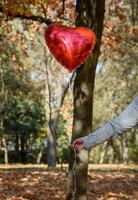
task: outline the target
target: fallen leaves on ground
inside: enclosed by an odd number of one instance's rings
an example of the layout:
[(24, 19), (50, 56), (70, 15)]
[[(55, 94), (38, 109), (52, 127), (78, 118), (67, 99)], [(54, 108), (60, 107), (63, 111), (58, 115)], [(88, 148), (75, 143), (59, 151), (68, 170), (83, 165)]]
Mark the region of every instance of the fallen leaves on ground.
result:
[[(66, 196), (67, 173), (59, 170), (53, 171), (48, 171), (44, 168), (40, 168), (14, 169), (3, 169), (0, 170), (0, 200), (65, 200)], [(93, 170), (88, 173), (88, 185), (87, 200), (138, 200), (138, 171), (132, 170), (112, 170), (103, 171), (99, 170)]]

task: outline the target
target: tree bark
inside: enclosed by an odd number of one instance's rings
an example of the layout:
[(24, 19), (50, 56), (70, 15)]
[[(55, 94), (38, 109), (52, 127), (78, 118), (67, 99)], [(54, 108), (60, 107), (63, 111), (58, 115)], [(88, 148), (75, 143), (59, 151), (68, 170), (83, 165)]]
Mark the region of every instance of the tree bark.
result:
[(122, 137), (120, 139), (121, 146), (122, 160), (124, 164), (128, 164), (128, 149), (126, 141), (124, 135), (122, 135)]
[(4, 135), (2, 137), (3, 146), (4, 154), (4, 163), (7, 164), (8, 164), (8, 151), (6, 139)]
[(0, 121), (0, 125), (1, 133), (0, 131), (2, 142), (2, 144), (3, 148), (2, 148), (4, 152), (4, 163), (7, 164), (8, 164), (8, 159), (9, 161), (8, 156), (8, 152), (7, 143), (4, 131), (3, 130), (3, 120), (1, 117)]
[(56, 144), (55, 135), (55, 131), (56, 130), (52, 129), (52, 127), (49, 127), (48, 133), (47, 136), (48, 143), (47, 150), (48, 148), (47, 160), (48, 168), (52, 168), (51, 169), (56, 167)]
[[(103, 23), (105, 8), (105, 0), (88, 0), (86, 1), (82, 0), (78, 0), (76, 7), (77, 14), (76, 23), (77, 26), (86, 26), (93, 29), (96, 35), (96, 43), (95, 48), (92, 55), (85, 63), (85, 64), (78, 68), (76, 74), (74, 85), (74, 111), (73, 126), (73, 130), (72, 141), (77, 138), (85, 135), (92, 131), (92, 115), (93, 97), (94, 83), (95, 75), (95, 71), (98, 59), (102, 33), (103, 27)], [(88, 157), (88, 152), (84, 150), (78, 153), (76, 159), (76, 166), (75, 171), (76, 175), (75, 177), (73, 171), (75, 159), (73, 149), (70, 153), (69, 168), (68, 178), (67, 193), (67, 200), (73, 200), (71, 199), (80, 200), (86, 200), (87, 182)]]
[(26, 138), (22, 133), (21, 135), (21, 149), (20, 153), (21, 163), (26, 164), (27, 159), (27, 155), (26, 142)]
[(40, 150), (37, 157), (37, 162), (36, 160), (37, 164), (38, 164), (42, 163), (41, 162), (42, 157), (44, 148), (44, 145), (42, 143), (40, 146)]
[(17, 162), (19, 162), (19, 156), (20, 158), (19, 149), (19, 135), (20, 134), (16, 133), (15, 138), (15, 150), (17, 158)]
[(106, 142), (103, 147), (101, 152), (100, 157), (99, 164), (103, 164), (105, 160), (106, 154), (107, 156), (108, 146), (109, 148), (108, 142)]

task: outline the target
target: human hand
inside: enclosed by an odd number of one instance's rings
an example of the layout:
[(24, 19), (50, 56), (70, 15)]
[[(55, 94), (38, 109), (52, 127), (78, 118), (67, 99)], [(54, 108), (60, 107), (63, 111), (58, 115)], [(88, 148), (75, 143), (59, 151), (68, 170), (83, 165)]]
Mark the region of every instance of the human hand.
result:
[(79, 151), (85, 148), (83, 140), (81, 138), (77, 138), (79, 139), (74, 140), (71, 146), (73, 148), (78, 151)]

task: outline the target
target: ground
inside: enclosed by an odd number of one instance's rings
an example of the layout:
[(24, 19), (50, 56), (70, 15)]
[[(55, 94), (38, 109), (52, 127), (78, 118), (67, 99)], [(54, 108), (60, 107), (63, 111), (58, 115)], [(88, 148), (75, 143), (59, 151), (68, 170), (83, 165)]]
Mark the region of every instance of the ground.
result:
[[(29, 165), (14, 165), (6, 166), (0, 165), (0, 200), (65, 200), (66, 192), (67, 170), (66, 166), (62, 172), (59, 168), (55, 172), (47, 170), (46, 166), (42, 165), (37, 166)], [(88, 185), (87, 200), (138, 200), (138, 166), (111, 165), (90, 165), (88, 176)]]

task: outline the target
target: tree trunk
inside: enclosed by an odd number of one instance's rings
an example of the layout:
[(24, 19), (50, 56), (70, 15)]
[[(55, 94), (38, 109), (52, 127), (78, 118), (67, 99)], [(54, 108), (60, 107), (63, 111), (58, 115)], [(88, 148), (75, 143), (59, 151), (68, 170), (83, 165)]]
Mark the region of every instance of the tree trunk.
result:
[(49, 128), (47, 136), (48, 143), (47, 150), (48, 150), (47, 154), (48, 152), (47, 156), (47, 160), (48, 168), (52, 168), (51, 169), (56, 167), (56, 145), (55, 134), (54, 130), (51, 129), (53, 128)]
[[(105, 7), (105, 1), (99, 0), (100, 1), (94, 0), (88, 0), (86, 1), (82, 0), (78, 0), (76, 7), (77, 14), (76, 25), (79, 26), (86, 26), (93, 29), (96, 35), (96, 45), (93, 53), (91, 57), (87, 60), (85, 64), (78, 68), (77, 71), (74, 84), (74, 110), (73, 127), (73, 131), (72, 142), (76, 138), (83, 136), (91, 132), (92, 128), (92, 117), (93, 95), (94, 83), (95, 75), (95, 71), (98, 59), (102, 33), (103, 27), (103, 23)], [(76, 176), (74, 176), (74, 170), (73, 172), (74, 167), (75, 159), (73, 150), (71, 150), (69, 164), (68, 184), (67, 187), (67, 200), (73, 200), (71, 199), (80, 200), (86, 200), (87, 180), (88, 158), (88, 152), (84, 150), (78, 153), (76, 157), (76, 166), (75, 170)]]
[(45, 91), (45, 97), (49, 96), (49, 102), (47, 106), (47, 101), (45, 101), (45, 107), (46, 117), (48, 122), (49, 128), (47, 136), (48, 143), (47, 150), (48, 151), (47, 160), (48, 168), (55, 168), (56, 166), (56, 132), (57, 124), (60, 114), (60, 110), (64, 102), (64, 100), (69, 88), (69, 86), (72, 82), (74, 77), (74, 72), (72, 75), (69, 80), (69, 82), (63, 85), (62, 86), (59, 90), (59, 94), (61, 94), (59, 99), (58, 100), (56, 110), (52, 105), (52, 88), (50, 87), (49, 72), (50, 71), (46, 70), (46, 75), (47, 75)]
[(21, 149), (20, 153), (21, 163), (26, 164), (27, 158), (26, 144), (26, 138), (22, 133), (21, 138)]
[(6, 140), (5, 136), (3, 134), (2, 139), (3, 144), (4, 156), (4, 163), (7, 164), (8, 164), (8, 152)]
[(1, 135), (2, 140), (2, 144), (3, 148), (2, 148), (4, 152), (4, 163), (7, 164), (8, 164), (8, 151), (6, 139), (5, 134), (3, 131), (3, 121), (1, 117), (0, 121)]
[(19, 156), (20, 158), (19, 151), (19, 135), (20, 134), (16, 133), (15, 138), (15, 153), (16, 151), (17, 162), (19, 162)]
[(111, 148), (112, 148), (111, 152), (112, 152), (110, 155), (110, 163), (115, 163), (119, 161), (121, 161), (121, 157), (120, 150), (118, 147), (118, 145), (117, 145), (115, 140), (112, 139), (110, 145), (111, 143)]
[(39, 164), (41, 163), (41, 161), (42, 158), (44, 147), (43, 143), (40, 147), (40, 150), (37, 157), (37, 162), (36, 160), (37, 164)]
[(107, 154), (109, 145), (108, 146), (108, 142), (106, 142), (103, 146), (102, 150), (100, 154), (100, 157), (99, 164), (103, 164), (105, 160), (105, 158)]
[(124, 164), (128, 164), (128, 149), (125, 138), (124, 139), (124, 135), (122, 135), (120, 139), (121, 146), (122, 160)]

